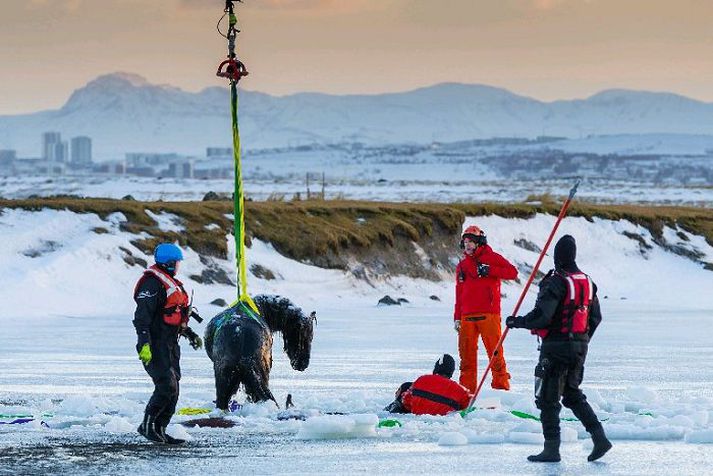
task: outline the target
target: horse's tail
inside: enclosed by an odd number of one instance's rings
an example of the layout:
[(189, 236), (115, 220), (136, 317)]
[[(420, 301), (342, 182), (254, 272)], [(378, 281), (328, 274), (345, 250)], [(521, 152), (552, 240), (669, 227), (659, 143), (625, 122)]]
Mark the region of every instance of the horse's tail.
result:
[(262, 375), (261, 377), (259, 370), (253, 365), (240, 365), (241, 380), (244, 386), (247, 396), (254, 402), (258, 402), (271, 400), (276, 404), (278, 408), (280, 407), (268, 386), (268, 375)]

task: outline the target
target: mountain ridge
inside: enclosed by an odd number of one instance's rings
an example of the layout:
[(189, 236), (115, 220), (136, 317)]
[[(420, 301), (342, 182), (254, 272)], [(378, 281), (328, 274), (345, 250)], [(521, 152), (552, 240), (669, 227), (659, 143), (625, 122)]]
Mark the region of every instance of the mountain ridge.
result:
[[(395, 93), (337, 95), (313, 92), (276, 96), (256, 91), (240, 90), (240, 124), (245, 149), (283, 147), (311, 143), (358, 142), (368, 144), (427, 143), (498, 137), (534, 137), (545, 135), (574, 138), (590, 135), (670, 133), (677, 134), (713, 134), (713, 105), (673, 93), (614, 89), (601, 91), (586, 98), (545, 102), (493, 86), (448, 82)], [(228, 93), (226, 87), (212, 86), (197, 92), (188, 92), (174, 86), (151, 84), (143, 77), (130, 73), (113, 73), (97, 77), (72, 93), (60, 109), (10, 116), (0, 116), (0, 148), (17, 149), (20, 156), (37, 156), (41, 147), (41, 132), (57, 130), (67, 137), (87, 135), (93, 138), (96, 159), (122, 158), (125, 152), (174, 152), (201, 157), (208, 146), (230, 146)]]

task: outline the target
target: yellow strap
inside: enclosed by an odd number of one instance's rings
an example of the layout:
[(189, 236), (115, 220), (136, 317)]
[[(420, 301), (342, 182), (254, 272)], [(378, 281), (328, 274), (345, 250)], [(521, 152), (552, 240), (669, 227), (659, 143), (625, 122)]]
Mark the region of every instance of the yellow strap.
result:
[(244, 196), (242, 182), (241, 159), (241, 150), (240, 139), (237, 116), (238, 102), (237, 82), (231, 80), (231, 110), (233, 135), (234, 165), (235, 180), (234, 187), (234, 234), (236, 242), (236, 258), (238, 289), (237, 292), (237, 299), (233, 305), (240, 301), (244, 302), (254, 311), (259, 315), (257, 307), (249, 295), (247, 289), (247, 270), (245, 248), (245, 228), (244, 205)]
[(213, 409), (189, 407), (185, 407), (180, 409), (175, 413), (178, 415), (196, 415), (212, 413)]

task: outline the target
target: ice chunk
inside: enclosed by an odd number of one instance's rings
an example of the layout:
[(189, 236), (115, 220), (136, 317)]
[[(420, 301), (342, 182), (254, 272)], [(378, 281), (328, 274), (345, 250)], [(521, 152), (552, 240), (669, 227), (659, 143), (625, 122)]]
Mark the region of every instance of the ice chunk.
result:
[(476, 404), (477, 407), (483, 409), (501, 409), (501, 403), (499, 397), (486, 397), (480, 399)]
[(136, 431), (136, 426), (130, 423), (126, 418), (115, 416), (110, 419), (105, 425), (105, 428), (108, 432), (118, 434), (130, 433)]
[(375, 426), (378, 422), (378, 416), (371, 414), (365, 415), (327, 415), (310, 418), (304, 422), (300, 430), (297, 435), (297, 439), (331, 439), (354, 438), (371, 437), (376, 436)]
[(468, 438), (468, 443), (475, 444), (499, 444), (505, 442), (505, 435), (502, 433), (479, 433), (473, 430), (463, 430), (462, 433)]
[(696, 425), (693, 420), (687, 416), (683, 415), (677, 415), (668, 419), (668, 423), (671, 425), (684, 427), (688, 428), (692, 428)]
[(702, 426), (707, 426), (710, 418), (708, 412), (706, 411), (697, 411), (689, 415), (689, 416), (697, 425)]
[(635, 387), (631, 387), (626, 389), (626, 395), (631, 399), (640, 402), (652, 403), (658, 401), (659, 398), (657, 393), (653, 390), (649, 388), (641, 386), (637, 386)]
[(71, 395), (64, 399), (60, 405), (59, 414), (67, 415), (87, 417), (95, 415), (97, 412), (97, 408), (92, 398), (85, 395)]
[(193, 439), (187, 431), (185, 427), (181, 425), (169, 425), (166, 430), (166, 432), (168, 435), (178, 439), (182, 439), (186, 441), (190, 441)]
[(438, 444), (440, 446), (463, 446), (469, 444), (469, 439), (463, 434), (459, 432), (447, 432), (442, 435), (439, 439)]
[(532, 444), (544, 444), (544, 437), (540, 432), (536, 433), (524, 432), (513, 431), (508, 434), (508, 441), (513, 443)]
[(574, 428), (566, 427), (561, 427), (561, 442), (574, 442), (578, 441), (578, 432)]
[(703, 430), (699, 431), (691, 431), (685, 435), (685, 440), (687, 443), (702, 444), (713, 444), (713, 430)]
[(611, 423), (606, 426), (606, 432), (609, 439), (646, 440), (674, 440), (683, 438), (685, 429), (682, 427), (667, 425), (654, 426), (647, 428), (641, 428), (631, 424), (615, 424)]
[(541, 425), (538, 421), (530, 419), (524, 419), (518, 420), (520, 423), (510, 430), (516, 432), (529, 433), (537, 433), (541, 432)]

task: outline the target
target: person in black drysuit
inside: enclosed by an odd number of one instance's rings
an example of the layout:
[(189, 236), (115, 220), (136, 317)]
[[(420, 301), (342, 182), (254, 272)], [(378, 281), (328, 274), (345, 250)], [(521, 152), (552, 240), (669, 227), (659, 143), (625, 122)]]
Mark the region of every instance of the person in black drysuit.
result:
[[(154, 254), (156, 264), (147, 270), (138, 281), (134, 291), (136, 306), (133, 323), (137, 333), (138, 340), (136, 349), (147, 373), (151, 378), (155, 386), (154, 391), (146, 407), (144, 418), (138, 430), (141, 435), (154, 442), (173, 444), (182, 444), (184, 440), (173, 438), (165, 432), (175, 410), (179, 395), (179, 382), (181, 377), (179, 337), (183, 335), (188, 338), (192, 347), (196, 349), (202, 346), (201, 338), (186, 325), (189, 311), (188, 298), (182, 285), (175, 277), (179, 263), (183, 258), (181, 249), (172, 244), (160, 244)], [(166, 283), (175, 284), (178, 289), (171, 300), (181, 304), (167, 309), (167, 292)], [(165, 315), (178, 312), (182, 315), (178, 325), (170, 325), (165, 322)], [(166, 281), (166, 274), (170, 279)]]
[(528, 456), (528, 460), (535, 462), (560, 462), (560, 399), (565, 407), (570, 408), (592, 437), (594, 447), (587, 460), (593, 461), (603, 456), (612, 446), (605, 434), (601, 424), (579, 387), (583, 379), (584, 365), (590, 340), (602, 320), (596, 285), (592, 284), (593, 292), (589, 307), (587, 332), (567, 333), (561, 331), (564, 301), (568, 292), (568, 285), (562, 275), (566, 273), (581, 273), (576, 263), (576, 241), (571, 235), (565, 235), (556, 244), (554, 254), (555, 270), (550, 271), (541, 282), (535, 308), (524, 316), (511, 316), (506, 319), (506, 324), (509, 328), (550, 329), (541, 344), (539, 360), (535, 370), (536, 384), (536, 404), (541, 412), (541, 422), (545, 440), (544, 449), (540, 454)]

